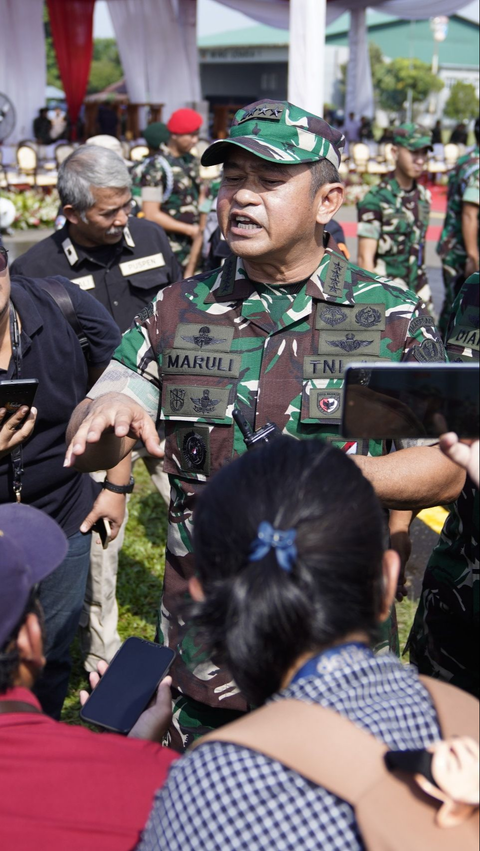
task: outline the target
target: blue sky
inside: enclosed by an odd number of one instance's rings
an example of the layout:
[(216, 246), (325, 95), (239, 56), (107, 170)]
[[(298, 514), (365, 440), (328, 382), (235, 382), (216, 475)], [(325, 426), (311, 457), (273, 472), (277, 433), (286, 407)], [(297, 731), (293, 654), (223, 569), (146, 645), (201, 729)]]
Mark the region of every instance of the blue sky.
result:
[[(249, 25), (254, 26), (256, 22), (244, 15), (228, 8), (212, 0), (198, 0), (198, 29), (199, 35), (206, 35), (229, 30), (243, 28)], [(97, 0), (95, 8), (94, 27), (94, 36), (100, 38), (113, 38), (114, 34), (107, 5), (103, 0)], [(479, 19), (479, 9), (478, 0), (474, 0), (460, 10), (463, 15), (478, 23)]]

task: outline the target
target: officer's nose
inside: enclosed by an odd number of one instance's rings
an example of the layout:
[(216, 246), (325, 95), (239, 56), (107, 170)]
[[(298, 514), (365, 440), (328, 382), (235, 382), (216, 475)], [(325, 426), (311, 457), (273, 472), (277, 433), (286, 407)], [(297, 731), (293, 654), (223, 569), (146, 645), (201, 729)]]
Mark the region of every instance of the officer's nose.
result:
[(261, 203), (260, 197), (253, 186), (246, 183), (236, 189), (233, 195), (233, 201), (242, 206), (255, 205)]
[(128, 220), (128, 216), (127, 212), (122, 208), (115, 217), (114, 226), (124, 228), (126, 225)]

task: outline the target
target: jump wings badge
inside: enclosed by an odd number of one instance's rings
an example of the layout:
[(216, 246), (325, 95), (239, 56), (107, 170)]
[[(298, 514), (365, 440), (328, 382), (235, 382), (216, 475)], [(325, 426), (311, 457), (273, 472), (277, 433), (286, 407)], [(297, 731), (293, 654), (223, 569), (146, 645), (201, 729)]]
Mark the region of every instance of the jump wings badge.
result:
[(347, 353), (354, 352), (370, 345), (375, 341), (371, 340), (357, 340), (354, 333), (346, 333), (344, 340), (326, 340), (329, 346), (340, 348)]
[(195, 412), (204, 415), (212, 413), (214, 411), (220, 400), (212, 400), (210, 397), (210, 392), (208, 389), (204, 389), (201, 397), (197, 398), (191, 398)]
[(185, 401), (185, 395), (186, 391), (182, 389), (178, 388), (170, 389), (170, 405), (172, 412), (179, 413), (183, 409)]
[(181, 338), (186, 342), (193, 343), (201, 349), (205, 346), (215, 345), (226, 342), (226, 338), (217, 338), (210, 335), (210, 327), (206, 326), (201, 326), (197, 335), (183, 336)]

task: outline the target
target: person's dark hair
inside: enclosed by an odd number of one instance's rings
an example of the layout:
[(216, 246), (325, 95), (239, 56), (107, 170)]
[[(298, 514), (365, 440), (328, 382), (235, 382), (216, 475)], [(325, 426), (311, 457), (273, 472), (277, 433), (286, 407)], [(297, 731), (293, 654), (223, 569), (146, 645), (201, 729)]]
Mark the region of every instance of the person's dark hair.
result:
[(43, 613), (34, 590), (32, 590), (22, 615), (16, 626), (2, 647), (0, 647), (0, 694), (4, 694), (8, 690), (13, 687), (17, 675), (20, 662), (20, 657), (16, 641), (21, 628), (25, 622), (29, 613), (35, 613), (39, 619), (43, 634)]
[(341, 182), (341, 179), (337, 170), (333, 164), (329, 161), (324, 159), (313, 163), (310, 166), (311, 180), (311, 197), (313, 199), (320, 188), (327, 183), (334, 183)]
[[(375, 640), (382, 600), (383, 513), (373, 489), (358, 467), (344, 453), (319, 441), (279, 437), (270, 444), (246, 454), (216, 474), (198, 503), (194, 518), (194, 548), (197, 571), (206, 599), (193, 607), (193, 618), (215, 659), (226, 664), (240, 690), (253, 705), (258, 705), (280, 688), (282, 678), (299, 656), (331, 645), (352, 632), (362, 631)], [(266, 520), (279, 530), (295, 529), (298, 555), (290, 573), (279, 567), (274, 549), (259, 561), (250, 561), (250, 550), (261, 522)]]

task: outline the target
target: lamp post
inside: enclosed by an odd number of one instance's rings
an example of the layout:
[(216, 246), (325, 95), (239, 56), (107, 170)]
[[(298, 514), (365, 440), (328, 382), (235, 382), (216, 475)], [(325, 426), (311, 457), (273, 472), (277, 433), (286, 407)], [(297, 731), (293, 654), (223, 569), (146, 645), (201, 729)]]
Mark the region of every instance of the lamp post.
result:
[[(447, 38), (449, 19), (447, 16), (438, 16), (430, 18), (430, 27), (433, 33), (434, 45), (431, 70), (433, 75), (437, 76), (439, 68), (439, 44)], [(436, 111), (437, 105), (437, 100), (436, 96), (432, 94), (430, 101), (429, 110), (433, 115)]]

